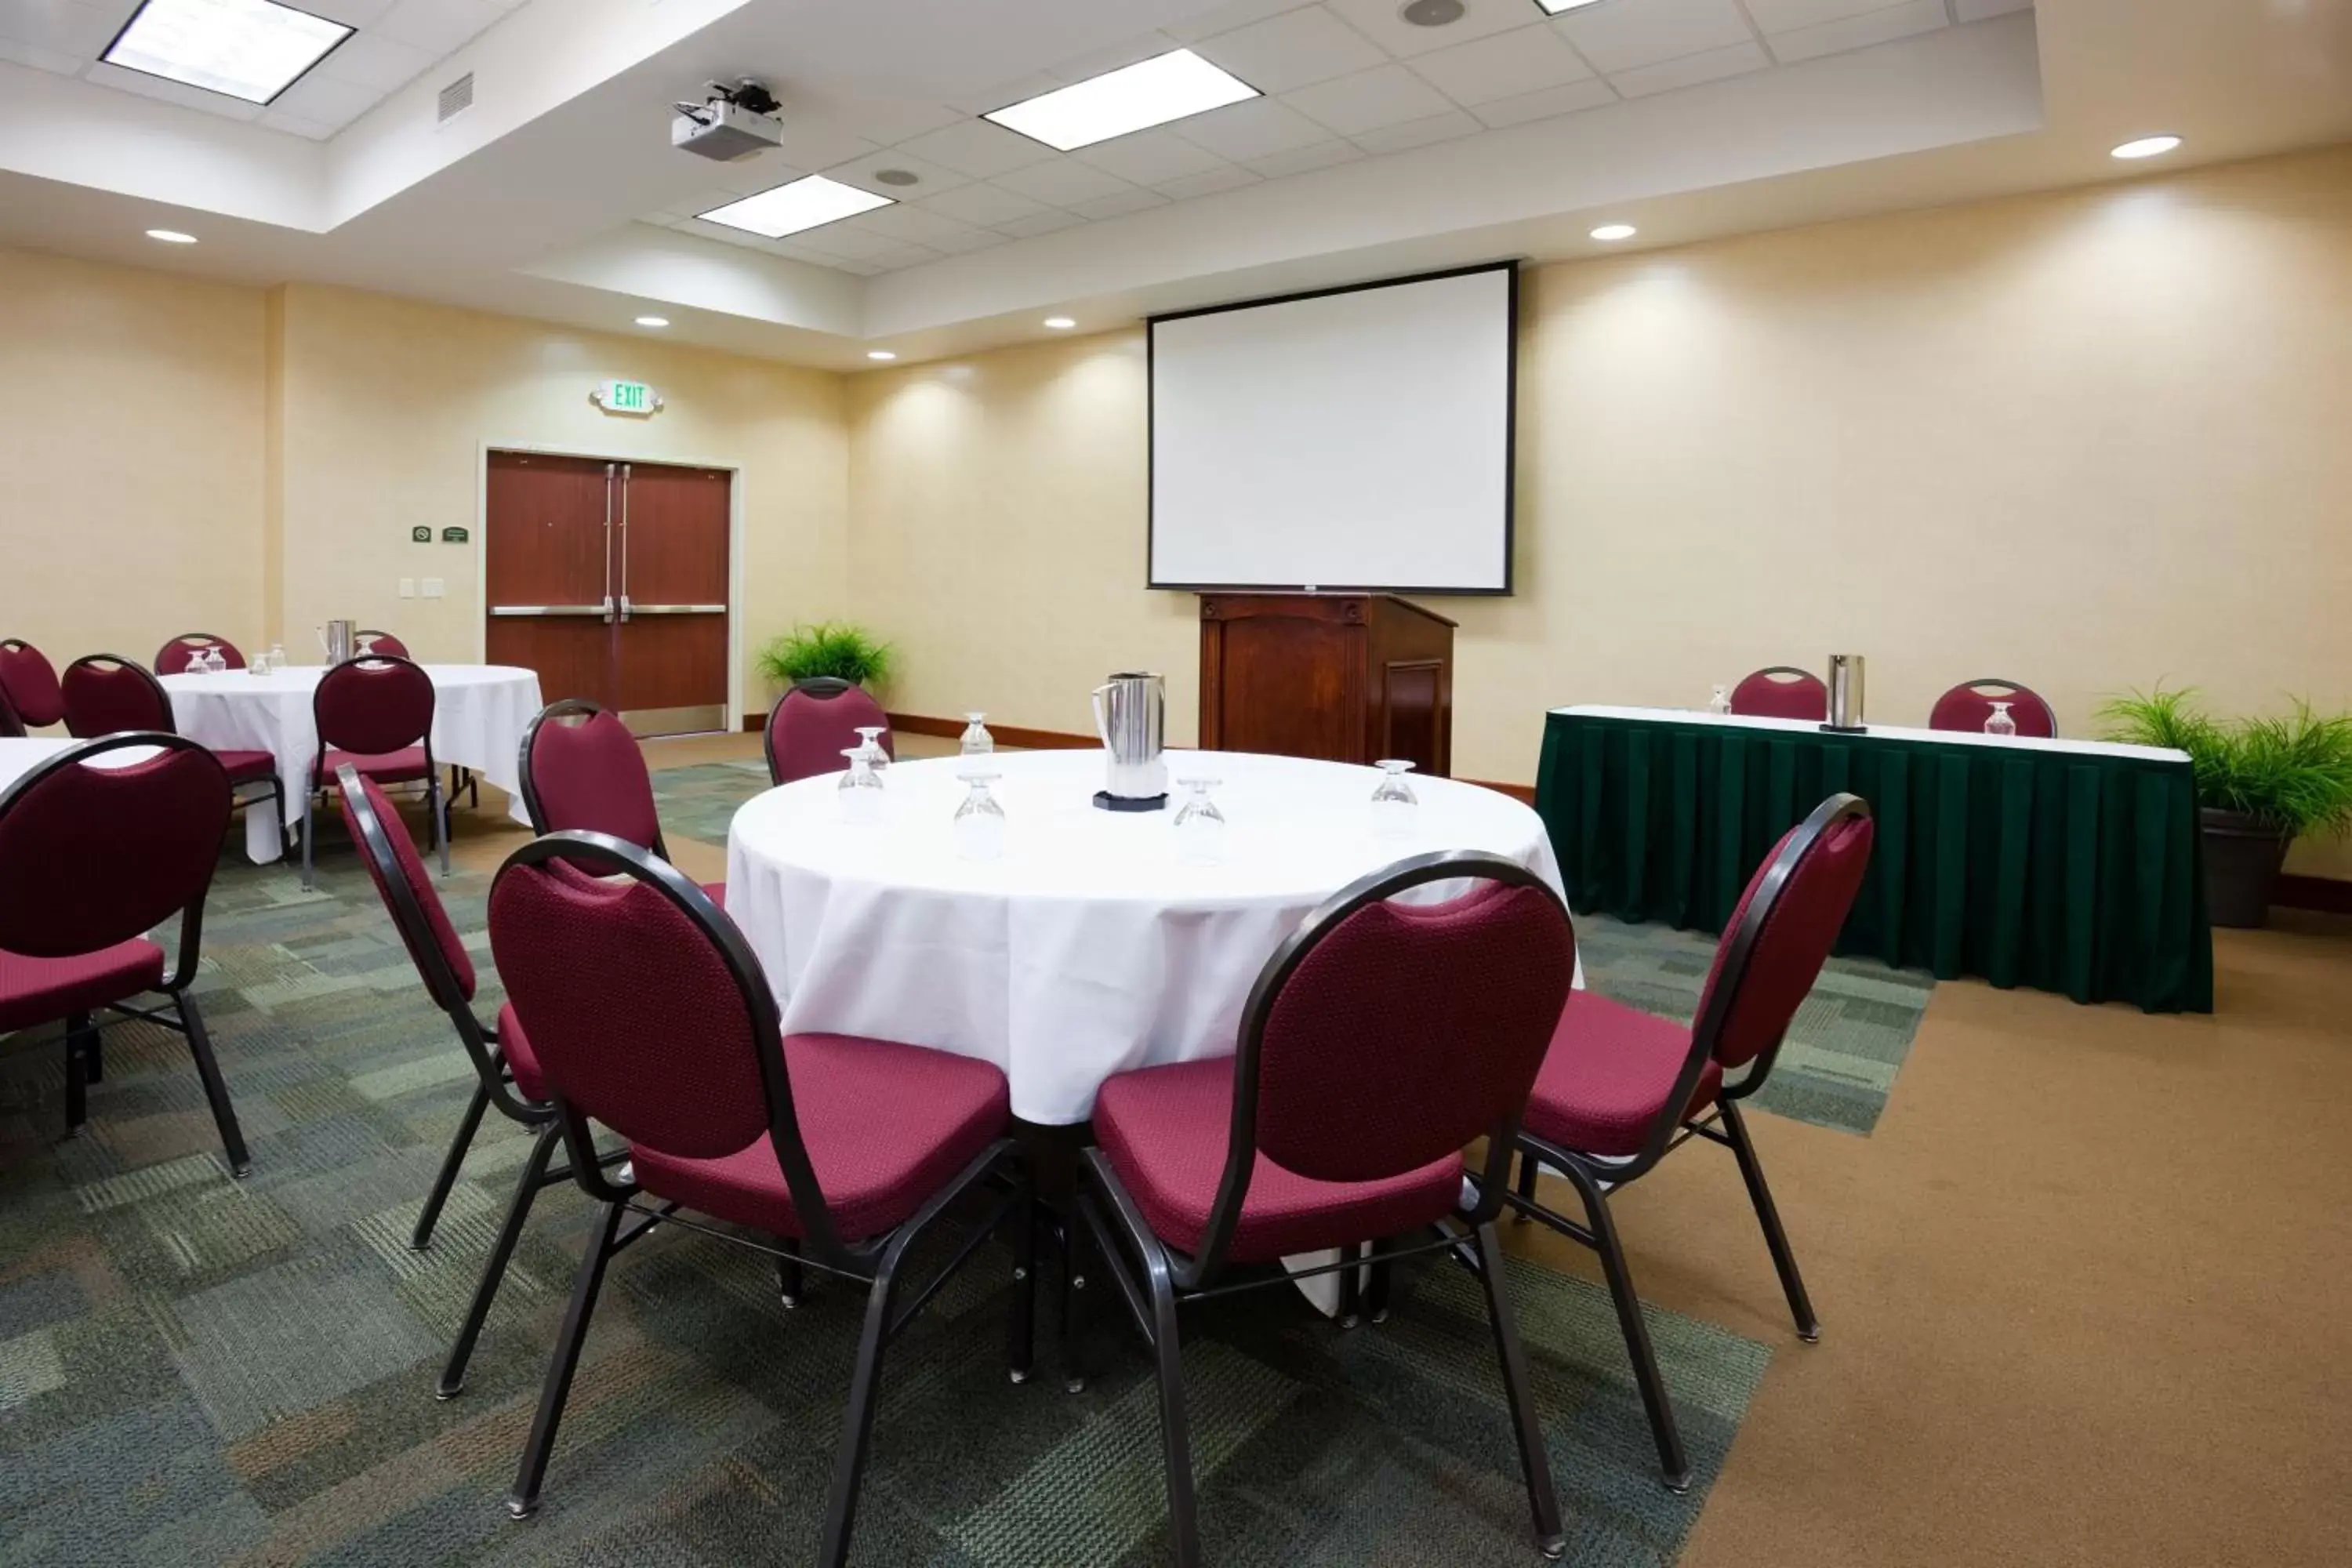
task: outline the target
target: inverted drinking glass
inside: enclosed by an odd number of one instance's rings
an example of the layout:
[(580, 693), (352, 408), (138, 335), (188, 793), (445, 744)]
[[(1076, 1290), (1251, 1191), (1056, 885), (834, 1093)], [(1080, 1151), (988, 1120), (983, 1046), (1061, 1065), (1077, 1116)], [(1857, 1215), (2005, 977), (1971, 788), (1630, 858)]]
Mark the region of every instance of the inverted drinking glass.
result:
[(969, 794), (954, 813), (952, 829), (959, 856), (965, 860), (992, 861), (1003, 858), (1006, 824), (1004, 813), (988, 786), (1003, 775), (991, 772), (971, 772), (960, 774), (969, 787)]
[(1222, 863), (1225, 852), (1226, 819), (1208, 794), (1220, 781), (1203, 776), (1175, 781), (1189, 793), (1172, 823), (1178, 859), (1187, 865), (1210, 866)]
[(1375, 835), (1383, 838), (1405, 838), (1412, 836), (1417, 819), (1417, 797), (1405, 776), (1415, 765), (1411, 760), (1380, 760), (1376, 764), (1383, 774), (1371, 797), (1371, 814)]
[(848, 824), (866, 825), (880, 822), (883, 807), (883, 781), (874, 770), (866, 745), (845, 749), (843, 753), (850, 762), (836, 788), (843, 820)]
[(1996, 700), (1992, 702), (1992, 711), (1983, 723), (1983, 731), (1990, 735), (2012, 736), (2018, 734), (2018, 727), (2011, 712), (2011, 702)]
[(992, 754), (993, 750), (993, 739), (983, 724), (985, 714), (982, 710), (964, 713), (968, 723), (961, 737), (961, 753), (967, 756)]
[(878, 775), (890, 766), (887, 752), (879, 744), (879, 737), (883, 731), (883, 727), (858, 727), (856, 731), (861, 738), (861, 748), (865, 752), (872, 771)]

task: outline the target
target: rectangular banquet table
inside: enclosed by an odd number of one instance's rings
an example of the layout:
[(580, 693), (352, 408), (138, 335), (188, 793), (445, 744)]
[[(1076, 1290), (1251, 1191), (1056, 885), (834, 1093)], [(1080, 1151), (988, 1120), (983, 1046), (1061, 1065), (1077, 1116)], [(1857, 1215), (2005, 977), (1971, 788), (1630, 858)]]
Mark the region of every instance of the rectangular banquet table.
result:
[(2059, 992), (2081, 1003), (2126, 1000), (2152, 1012), (2212, 1010), (2211, 953), (2194, 779), (2186, 752), (2116, 744), (1872, 726), (1864, 733), (1830, 733), (1812, 722), (1638, 708), (1570, 706), (1549, 712), (1536, 802), (1550, 835), (1573, 910), (1719, 932), (1750, 875), (1783, 833), (1828, 795), (1848, 790), (1866, 800), (1878, 822), (1873, 863), (1837, 949), (1898, 965)]

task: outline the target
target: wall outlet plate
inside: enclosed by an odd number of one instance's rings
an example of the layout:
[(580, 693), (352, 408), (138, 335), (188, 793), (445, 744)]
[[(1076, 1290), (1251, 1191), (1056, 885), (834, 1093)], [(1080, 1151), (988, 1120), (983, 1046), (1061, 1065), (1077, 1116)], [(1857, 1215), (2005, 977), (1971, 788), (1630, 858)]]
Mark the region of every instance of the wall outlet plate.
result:
[(421, 580), (422, 595), (426, 598), (439, 598), (445, 596), (445, 580), (437, 577), (427, 577)]
[(398, 580), (397, 589), (399, 597), (405, 599), (416, 597), (416, 580), (412, 577), (403, 577)]

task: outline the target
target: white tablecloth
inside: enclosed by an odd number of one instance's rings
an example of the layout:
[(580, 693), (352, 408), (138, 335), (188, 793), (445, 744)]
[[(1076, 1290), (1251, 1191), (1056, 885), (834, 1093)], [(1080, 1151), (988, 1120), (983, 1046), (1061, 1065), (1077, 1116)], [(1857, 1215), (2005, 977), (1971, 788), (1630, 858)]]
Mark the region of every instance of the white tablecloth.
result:
[(950, 823), (966, 792), (959, 757), (899, 763), (887, 770), (884, 821), (856, 827), (841, 822), (835, 773), (767, 791), (738, 810), (729, 835), (728, 909), (764, 968), (791, 1031), (833, 1031), (907, 1041), (993, 1061), (1008, 1073), (1013, 1114), (1044, 1124), (1086, 1121), (1101, 1081), (1120, 1069), (1232, 1054), (1245, 998), (1267, 958), (1309, 910), (1360, 876), (1412, 854), (1457, 847), (1499, 852), (1560, 886), (1543, 824), (1528, 806), (1492, 790), (1445, 780), (1416, 778), (1418, 827), (1408, 840), (1375, 838), (1368, 803), (1380, 774), (1369, 768), (1259, 755), (1170, 752), (1171, 778), (1205, 774), (1224, 781), (1213, 794), (1228, 822), (1225, 860), (1213, 868), (1177, 860), (1171, 826), (1181, 788), (1166, 812), (1115, 815), (1090, 805), (1104, 773), (1101, 752), (1056, 750), (992, 756), (1007, 824), (1005, 857), (991, 863), (959, 858)]
[[(2189, 761), (2187, 753), (2175, 750), (2078, 739), (1989, 735), (1979, 731), (1941, 731), (1871, 723), (1866, 732), (1874, 739), (2036, 749), (2089, 755), (2173, 761)], [(1821, 721), (1754, 716), (1718, 714), (1702, 710), (1597, 705), (1570, 705), (1549, 710), (1559, 714), (1616, 720), (1708, 723), (1727, 726), (1788, 731), (1821, 732)]]
[[(298, 667), (259, 677), (244, 670), (163, 676), (178, 731), (214, 750), (258, 750), (272, 752), (286, 795), (285, 815), (289, 826), (299, 826), (305, 785), (318, 750), (311, 700), (324, 667)], [(431, 749), (437, 765), (467, 767), (510, 794), (510, 814), (525, 821), (518, 781), (521, 736), (542, 704), (536, 672), (510, 666), (424, 665), (436, 689)], [(262, 813), (247, 812), (247, 851), (255, 862), (277, 859), (282, 851), (281, 835)]]
[[(17, 780), (51, 757), (84, 742), (69, 738), (32, 737), (28, 738), (0, 737), (0, 793), (5, 793)], [(154, 747), (140, 747), (107, 753), (95, 764), (100, 766), (129, 766), (155, 755)]]

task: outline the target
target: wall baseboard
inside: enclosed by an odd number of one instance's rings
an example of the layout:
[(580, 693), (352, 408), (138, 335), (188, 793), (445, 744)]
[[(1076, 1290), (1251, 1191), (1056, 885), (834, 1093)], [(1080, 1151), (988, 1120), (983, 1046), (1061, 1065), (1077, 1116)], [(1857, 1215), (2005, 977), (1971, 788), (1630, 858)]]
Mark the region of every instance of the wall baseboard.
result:
[(2342, 914), (2352, 914), (2352, 880), (2297, 874), (2282, 874), (2275, 885), (2273, 900), (2276, 906)]

